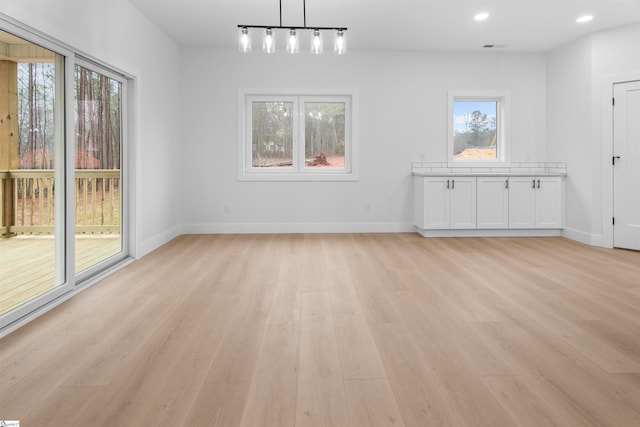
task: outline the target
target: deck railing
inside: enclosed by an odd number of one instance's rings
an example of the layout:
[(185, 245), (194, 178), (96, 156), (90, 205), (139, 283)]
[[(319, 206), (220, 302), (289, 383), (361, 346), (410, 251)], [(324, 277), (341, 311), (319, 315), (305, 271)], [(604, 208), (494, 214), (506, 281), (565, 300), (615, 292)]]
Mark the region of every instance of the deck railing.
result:
[[(54, 234), (55, 202), (54, 193), (55, 189), (54, 170), (46, 170), (22, 169), (0, 172), (0, 198), (2, 205), (0, 212), (0, 234), (7, 237), (17, 234)], [(111, 234), (120, 233), (120, 170), (81, 169), (75, 171), (74, 188), (67, 190), (75, 194), (75, 233), (98, 234), (96, 233)]]

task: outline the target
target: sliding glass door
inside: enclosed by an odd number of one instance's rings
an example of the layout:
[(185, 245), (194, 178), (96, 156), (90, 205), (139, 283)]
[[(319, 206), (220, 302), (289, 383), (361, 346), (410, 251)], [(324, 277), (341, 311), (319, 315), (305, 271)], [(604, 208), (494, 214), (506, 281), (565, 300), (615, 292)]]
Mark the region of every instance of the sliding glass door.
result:
[(25, 29), (0, 19), (0, 330), (81, 286), (129, 256), (128, 229), (127, 142), (127, 80), (124, 76), (95, 63), (78, 57), (75, 53)]
[(25, 306), (35, 300), (38, 304), (45, 303), (71, 289), (66, 277), (65, 260), (65, 158), (64, 154), (65, 136), (65, 56), (47, 48), (0, 30), (0, 43), (4, 48), (0, 58), (0, 295), (0, 319), (11, 320), (25, 311)]
[(118, 259), (123, 253), (123, 212), (125, 191), (122, 176), (124, 130), (123, 123), (123, 102), (126, 85), (122, 77), (88, 62), (77, 61), (74, 72), (75, 112), (75, 172), (74, 181), (75, 203), (75, 272), (81, 276), (103, 264)]

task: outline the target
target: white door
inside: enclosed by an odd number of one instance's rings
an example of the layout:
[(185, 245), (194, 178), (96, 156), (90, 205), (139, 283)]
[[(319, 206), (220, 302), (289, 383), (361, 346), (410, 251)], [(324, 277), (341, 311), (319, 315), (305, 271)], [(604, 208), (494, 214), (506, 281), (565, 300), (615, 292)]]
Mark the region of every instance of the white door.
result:
[(614, 141), (613, 145), (614, 183), (614, 247), (640, 250), (640, 81), (626, 83), (614, 84)]
[(449, 195), (450, 179), (443, 177), (429, 177), (424, 179), (423, 184), (423, 224), (425, 229), (445, 229), (449, 228)]
[(522, 229), (528, 229), (535, 228), (535, 188), (536, 180), (532, 177), (511, 177), (509, 181), (509, 228)]
[(535, 216), (536, 228), (554, 229), (563, 227), (563, 207), (562, 203), (563, 197), (563, 179), (560, 177), (536, 177), (536, 212)]
[(477, 228), (482, 229), (504, 229), (508, 228), (508, 191), (509, 179), (506, 177), (477, 177)]
[(476, 177), (457, 177), (450, 180), (449, 198), (450, 200), (450, 228), (455, 229), (472, 229), (476, 228)]
[[(55, 300), (74, 288), (68, 269), (69, 250), (68, 231), (71, 226), (64, 208), (68, 199), (75, 196), (67, 185), (69, 152), (64, 127), (73, 121), (66, 114), (64, 99), (68, 82), (64, 78), (70, 52), (23, 30), (17, 30), (25, 53), (20, 65), (10, 61), (1, 61), (0, 74), (0, 121), (3, 134), (0, 143), (0, 175), (0, 209), (10, 214), (4, 218), (0, 211), (0, 238), (3, 244), (0, 250), (0, 329)], [(28, 147), (19, 150), (20, 143), (18, 135), (30, 134)], [(32, 52), (42, 52), (53, 59), (50, 63)], [(0, 38), (10, 34), (0, 30)], [(19, 115), (20, 120), (4, 120)], [(24, 169), (16, 170), (18, 164), (23, 165)], [(29, 238), (21, 238), (19, 234), (25, 234)], [(38, 96), (26, 96), (37, 92)], [(34, 127), (38, 132), (31, 132)]]

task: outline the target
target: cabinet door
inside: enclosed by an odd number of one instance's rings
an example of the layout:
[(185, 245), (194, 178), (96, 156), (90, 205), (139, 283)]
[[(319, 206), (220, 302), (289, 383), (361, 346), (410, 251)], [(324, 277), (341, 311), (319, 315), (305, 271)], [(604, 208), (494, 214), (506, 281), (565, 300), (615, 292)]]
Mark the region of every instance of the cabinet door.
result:
[(509, 207), (508, 204), (508, 177), (477, 177), (477, 228), (482, 229), (504, 229), (508, 228)]
[(424, 216), (423, 212), (424, 208), (424, 182), (425, 178), (420, 176), (413, 176), (414, 202), (414, 209), (413, 222), (415, 226), (421, 229), (424, 229)]
[(456, 177), (451, 179), (449, 192), (450, 206), (450, 228), (455, 229), (471, 229), (476, 228), (476, 177)]
[(563, 200), (563, 181), (561, 177), (538, 177), (536, 180), (536, 212), (535, 216), (536, 220), (536, 228), (541, 228), (550, 229), (563, 227), (563, 222), (564, 212), (562, 200)]
[(536, 180), (532, 177), (511, 177), (509, 180), (508, 203), (509, 209), (509, 228), (520, 229), (527, 229), (536, 227), (535, 221), (536, 205), (535, 193), (536, 189), (534, 187)]
[(443, 177), (429, 177), (424, 179), (423, 184), (423, 225), (425, 229), (445, 229), (449, 228), (449, 193), (450, 179)]

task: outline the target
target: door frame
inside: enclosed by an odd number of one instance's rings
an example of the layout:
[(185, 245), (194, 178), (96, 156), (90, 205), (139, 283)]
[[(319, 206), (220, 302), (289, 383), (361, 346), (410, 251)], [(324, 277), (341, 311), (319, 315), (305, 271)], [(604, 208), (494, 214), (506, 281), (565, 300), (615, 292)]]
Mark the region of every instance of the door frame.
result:
[(612, 163), (614, 137), (613, 133), (614, 115), (612, 101), (614, 94), (614, 85), (627, 82), (640, 81), (640, 71), (635, 71), (626, 73), (604, 76), (602, 86), (602, 164), (602, 246), (610, 248), (614, 248), (614, 231), (612, 221), (614, 210), (614, 173)]
[[(125, 80), (123, 84), (123, 143), (123, 162), (121, 168), (122, 180), (127, 180), (123, 203), (127, 203), (127, 212), (121, 212), (123, 248), (124, 256), (113, 262), (108, 262), (93, 270), (89, 276), (75, 275), (75, 227), (67, 225), (59, 244), (63, 259), (59, 261), (64, 270), (65, 282), (51, 291), (35, 298), (19, 307), (0, 316), (0, 338), (8, 334), (57, 306), (137, 258), (138, 239), (137, 228), (137, 215), (141, 202), (136, 196), (136, 185), (139, 181), (139, 170), (135, 166), (137, 159), (137, 136), (136, 117), (139, 85), (135, 75), (124, 71), (72, 46), (46, 34), (7, 15), (0, 13), (0, 29), (14, 34), (24, 39), (64, 56), (65, 71), (64, 104), (65, 115), (64, 120), (65, 144), (57, 149), (66, 153), (75, 153), (73, 95), (74, 65), (82, 60), (115, 73)], [(56, 172), (56, 180), (60, 175), (64, 175), (64, 190), (68, 191), (69, 183), (73, 183), (75, 178), (75, 155), (67, 155), (64, 159), (64, 166), (56, 169), (64, 173)], [(65, 225), (75, 221), (75, 199), (64, 196)]]

